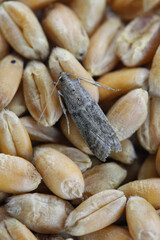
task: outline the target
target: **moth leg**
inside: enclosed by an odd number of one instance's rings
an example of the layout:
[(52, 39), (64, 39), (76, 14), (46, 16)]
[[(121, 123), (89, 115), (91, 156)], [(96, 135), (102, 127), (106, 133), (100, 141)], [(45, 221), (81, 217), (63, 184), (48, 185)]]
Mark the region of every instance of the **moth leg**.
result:
[(60, 104), (62, 108), (64, 114), (67, 122), (68, 134), (70, 134), (69, 120), (67, 115), (67, 111), (62, 101), (61, 97), (63, 97), (63, 95), (59, 89), (58, 91), (58, 96)]
[(80, 83), (81, 78), (77, 78), (78, 82)]
[(60, 86), (62, 84), (57, 81), (54, 81), (53, 84), (57, 86)]

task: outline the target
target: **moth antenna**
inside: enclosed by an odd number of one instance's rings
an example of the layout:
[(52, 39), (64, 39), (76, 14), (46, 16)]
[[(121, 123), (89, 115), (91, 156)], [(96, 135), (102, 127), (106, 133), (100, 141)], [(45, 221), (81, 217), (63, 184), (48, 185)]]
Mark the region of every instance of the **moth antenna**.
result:
[(41, 120), (48, 105), (49, 100), (51, 97), (57, 86), (57, 85), (61, 85), (59, 83), (60, 79), (58, 79), (57, 82), (53, 82), (55, 85), (52, 90), (50, 96), (49, 96), (45, 106), (39, 118), (38, 123), (40, 123), (40, 119)]
[(104, 84), (96, 82), (93, 82), (89, 80), (81, 78), (78, 78), (79, 81), (82, 81), (87, 82), (98, 87), (105, 88), (103, 89), (115, 91), (119, 91), (122, 89), (114, 89), (109, 87)]
[(104, 84), (96, 82), (93, 82), (85, 78), (81, 78), (76, 75), (72, 74), (69, 73), (69, 75), (76, 77), (77, 77), (77, 80), (87, 82), (98, 87), (99, 87), (109, 90), (115, 91), (119, 91), (122, 89), (114, 89), (109, 87)]
[(63, 95), (59, 89), (58, 91), (58, 95), (59, 101), (61, 106), (66, 119), (67, 124), (68, 134), (70, 134), (69, 120), (66, 112), (67, 112), (65, 107), (62, 101), (61, 96), (63, 97)]

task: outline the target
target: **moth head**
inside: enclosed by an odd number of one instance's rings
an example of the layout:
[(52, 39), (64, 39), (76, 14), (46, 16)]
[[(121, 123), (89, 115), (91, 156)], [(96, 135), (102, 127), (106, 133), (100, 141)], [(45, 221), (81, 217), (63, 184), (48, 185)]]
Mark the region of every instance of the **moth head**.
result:
[(61, 72), (59, 76), (59, 77), (58, 81), (62, 82), (66, 81), (69, 76), (69, 73), (65, 72)]

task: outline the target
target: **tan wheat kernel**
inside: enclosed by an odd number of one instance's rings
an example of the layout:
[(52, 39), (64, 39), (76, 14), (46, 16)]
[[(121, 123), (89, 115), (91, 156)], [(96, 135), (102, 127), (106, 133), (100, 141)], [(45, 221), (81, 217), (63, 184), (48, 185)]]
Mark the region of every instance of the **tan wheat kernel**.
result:
[(127, 164), (132, 164), (137, 157), (133, 143), (132, 144), (131, 140), (127, 139), (121, 142), (122, 151), (120, 152), (112, 152), (110, 155), (110, 157), (120, 162)]
[(137, 195), (144, 198), (153, 205), (156, 209), (160, 208), (160, 190), (159, 186), (160, 182), (160, 178), (151, 178), (149, 179), (137, 180), (133, 181), (121, 186), (118, 190), (123, 191), (126, 197), (133, 196)]
[(128, 172), (117, 164), (112, 162), (109, 163), (106, 163), (95, 166), (92, 168), (84, 172), (83, 175), (85, 183), (85, 185), (84, 196), (87, 197), (91, 196), (99, 192), (109, 189), (115, 189), (123, 182), (126, 177), (127, 173)]
[(9, 52), (9, 46), (2, 33), (0, 31), (0, 59), (3, 59)]
[(31, 230), (39, 233), (50, 234), (61, 232), (63, 232), (64, 228), (64, 224), (66, 219), (69, 214), (73, 209), (72, 205), (68, 202), (58, 197), (51, 195), (44, 194), (38, 193), (33, 193), (29, 194), (24, 194), (16, 196), (10, 197), (7, 202), (5, 206), (8, 213), (13, 217), (17, 219), (27, 226)]
[(2, 3), (0, 7), (0, 28), (5, 38), (14, 49), (20, 54), (25, 57), (30, 59), (45, 60), (47, 57), (49, 53), (49, 47), (47, 39), (43, 31), (41, 26), (36, 17), (29, 7), (22, 3), (14, 1), (9, 1)]
[(100, 105), (104, 105), (109, 101), (118, 97), (119, 97), (133, 89), (142, 87), (143, 88), (146, 84), (147, 80), (149, 76), (149, 70), (145, 68), (134, 68), (128, 69), (130, 68), (126, 68), (124, 69), (123, 69), (108, 73), (98, 79), (98, 82), (114, 89), (119, 89), (119, 91), (114, 91), (108, 90), (101, 88), (99, 88), (99, 97)]
[(7, 110), (8, 109), (13, 112), (19, 117), (24, 114), (27, 110), (27, 109), (24, 98), (22, 85), (20, 83), (20, 85), (16, 93), (11, 101), (7, 106)]
[(118, 62), (118, 58), (116, 54), (116, 41), (118, 36), (122, 29), (122, 24), (119, 18), (114, 17), (106, 20), (97, 30), (92, 36), (90, 40), (90, 43), (85, 57), (83, 60), (83, 64), (87, 71), (93, 76), (100, 76), (107, 72), (111, 71), (116, 65)]
[(41, 175), (46, 186), (55, 194), (60, 197), (64, 199), (73, 199), (79, 197), (81, 197), (84, 190), (84, 182), (82, 174), (78, 166), (69, 158), (65, 155), (58, 151), (52, 148), (40, 148), (36, 147), (38, 148), (34, 151), (34, 163), (37, 169)]
[(127, 229), (124, 228), (119, 226), (113, 225), (111, 225), (107, 227), (98, 231), (85, 235), (80, 237), (79, 240), (103, 240), (101, 239), (106, 240), (133, 240), (130, 235)]
[(126, 210), (126, 216), (129, 229), (129, 231), (134, 240), (159, 240), (160, 238), (160, 219), (158, 214), (151, 204), (143, 198), (136, 196), (132, 197), (130, 197), (127, 203)]
[(48, 127), (54, 125), (60, 118), (62, 114), (62, 110), (58, 97), (57, 89), (55, 88), (54, 92), (52, 94), (52, 91), (55, 85), (54, 84), (47, 68), (43, 63), (36, 61), (32, 61), (27, 64), (27, 65), (24, 71), (23, 80), (23, 89), (25, 101), (27, 107), (30, 113), (35, 120), (41, 124)]
[(0, 110), (4, 108), (10, 103), (14, 96), (18, 88), (22, 77), (23, 71), (23, 60), (19, 57), (15, 55), (11, 54), (3, 58), (0, 62), (0, 104)]
[(47, 147), (52, 148), (57, 150), (64, 154), (68, 157), (73, 161), (75, 162), (78, 167), (79, 167), (82, 172), (86, 171), (87, 169), (91, 167), (92, 163), (92, 162), (88, 155), (84, 153), (76, 148), (71, 147), (60, 144), (44, 144), (46, 145), (41, 145), (37, 147), (47, 148), (49, 148)]
[(126, 19), (124, 20), (129, 20), (133, 19), (138, 16), (141, 15), (145, 14), (145, 13), (150, 11), (155, 8), (159, 3), (160, 1), (158, 0), (111, 0), (111, 6), (114, 11), (122, 17), (120, 18)]
[(122, 192), (115, 190), (106, 190), (92, 196), (83, 202), (69, 214), (65, 224), (65, 231), (73, 235), (78, 236), (84, 235), (89, 233), (97, 231), (107, 226), (108, 226), (117, 220), (121, 215), (124, 209), (126, 201), (126, 198)]
[(31, 140), (43, 142), (61, 143), (65, 142), (64, 136), (61, 133), (55, 126), (50, 127), (46, 127), (42, 125), (36, 121), (30, 116), (23, 116), (25, 117), (21, 117), (20, 119), (22, 123), (25, 127), (31, 139)]
[(122, 141), (128, 138), (142, 125), (145, 120), (147, 116), (148, 110), (147, 112), (148, 95), (147, 91), (146, 91), (142, 89), (135, 89), (120, 98), (111, 108), (107, 114), (107, 116), (120, 141)]
[[(84, 0), (74, 0), (73, 2), (72, 0), (70, 6), (78, 16), (83, 24), (84, 27), (89, 36), (91, 35), (98, 26), (104, 15), (105, 11), (106, 4), (106, 0)], [(96, 11), (96, 15), (95, 13)]]
[(160, 42), (159, 36), (160, 32), (160, 17), (156, 15), (149, 14), (147, 15), (141, 16), (133, 20), (127, 25), (118, 38), (117, 43), (117, 54), (125, 66), (131, 67), (138, 66), (139, 66), (150, 61), (153, 57)]
[(22, 2), (28, 6), (32, 9), (35, 10), (36, 9), (40, 9), (44, 7), (50, 3), (54, 2), (56, 0), (19, 0), (17, 1)]
[(40, 175), (32, 164), (28, 161), (22, 158), (16, 156), (12, 156), (0, 153), (0, 191), (16, 194), (20, 193), (29, 192), (37, 188), (41, 181), (41, 177)]
[(156, 169), (156, 156), (154, 155), (149, 155), (145, 160), (141, 166), (139, 170), (138, 177), (137, 176), (138, 180), (151, 178), (155, 178), (159, 176)]
[(80, 60), (83, 59), (83, 58), (86, 53), (89, 43), (89, 39), (84, 27), (83, 26), (81, 22), (74, 12), (68, 7), (63, 4), (59, 3), (55, 3), (47, 13), (42, 22), (42, 25), (47, 35), (53, 42), (55, 44), (70, 51), (76, 58)]
[(13, 218), (8, 218), (0, 222), (0, 239), (7, 240), (37, 240), (36, 238), (30, 230), (23, 224), (17, 220)]
[(32, 146), (30, 138), (27, 131), (23, 125), (20, 120), (16, 115), (16, 114), (9, 110), (8, 110), (3, 109), (0, 113), (0, 151), (3, 153), (21, 157), (27, 159), (27, 160), (31, 160), (32, 156)]

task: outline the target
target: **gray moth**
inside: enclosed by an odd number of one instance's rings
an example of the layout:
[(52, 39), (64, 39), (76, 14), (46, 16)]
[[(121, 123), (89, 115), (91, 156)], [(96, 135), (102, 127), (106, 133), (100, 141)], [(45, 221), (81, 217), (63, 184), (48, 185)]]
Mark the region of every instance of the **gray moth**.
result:
[(59, 78), (63, 99), (64, 97), (65, 104), (70, 114), (72, 119), (77, 127), (80, 133), (86, 142), (93, 154), (101, 161), (105, 162), (112, 150), (117, 152), (121, 151), (121, 145), (118, 138), (109, 121), (99, 106), (87, 91), (85, 90), (77, 79), (71, 77), (69, 73), (62, 72)]

